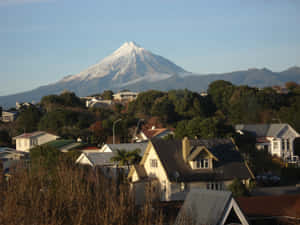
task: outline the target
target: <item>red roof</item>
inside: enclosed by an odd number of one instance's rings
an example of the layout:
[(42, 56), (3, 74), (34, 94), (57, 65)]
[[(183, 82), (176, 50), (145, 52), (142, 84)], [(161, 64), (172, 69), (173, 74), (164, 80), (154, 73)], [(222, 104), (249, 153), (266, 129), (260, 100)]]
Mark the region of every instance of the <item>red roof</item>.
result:
[(143, 130), (143, 132), (148, 138), (152, 138), (162, 133), (167, 130), (169, 129), (166, 128), (160, 128), (156, 129), (153, 129)]
[(86, 150), (99, 150), (99, 147), (93, 146), (89, 146), (91, 147), (84, 147), (86, 148), (82, 149), (83, 151)]
[(28, 138), (38, 136), (46, 133), (43, 131), (35, 131), (37, 132), (28, 133), (24, 133), (14, 138)]
[(263, 196), (247, 197), (243, 197), (237, 198), (238, 203), (245, 214), (250, 217), (258, 217), (281, 216), (286, 216), (300, 218), (300, 195), (280, 195), (278, 196)]

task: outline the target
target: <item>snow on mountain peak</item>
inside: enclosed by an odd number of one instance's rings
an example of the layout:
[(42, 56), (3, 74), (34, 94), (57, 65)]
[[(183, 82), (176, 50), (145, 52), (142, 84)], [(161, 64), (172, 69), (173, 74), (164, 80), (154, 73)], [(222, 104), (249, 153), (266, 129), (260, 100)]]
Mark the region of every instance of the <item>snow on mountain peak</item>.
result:
[(110, 55), (102, 60), (98, 63), (92, 66), (76, 75), (63, 79), (62, 82), (66, 82), (78, 80), (80, 81), (89, 80), (110, 76), (112, 81), (117, 81), (117, 79), (119, 83), (125, 82), (129, 82), (133, 80), (144, 78), (150, 79), (155, 74), (167, 74), (172, 75), (181, 73), (185, 71), (168, 60), (163, 58), (148, 51), (141, 47), (133, 41), (125, 42), (125, 43)]

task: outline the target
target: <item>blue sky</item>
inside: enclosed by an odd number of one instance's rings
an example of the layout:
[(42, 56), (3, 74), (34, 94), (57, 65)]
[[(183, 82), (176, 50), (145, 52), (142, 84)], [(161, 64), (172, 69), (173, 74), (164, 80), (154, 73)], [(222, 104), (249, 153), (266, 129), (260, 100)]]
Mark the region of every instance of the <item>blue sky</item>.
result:
[(108, 0), (0, 0), (0, 73), (1, 81), (0, 96), (32, 89), (38, 86), (55, 82), (67, 75), (77, 73), (96, 63), (114, 51), (126, 41), (134, 41), (143, 47), (167, 58), (189, 71), (201, 74), (242, 70), (255, 67), (259, 68), (266, 67), (274, 71), (281, 71), (292, 66), (300, 66), (300, 0), (212, 0), (208, 1), (196, 0)]

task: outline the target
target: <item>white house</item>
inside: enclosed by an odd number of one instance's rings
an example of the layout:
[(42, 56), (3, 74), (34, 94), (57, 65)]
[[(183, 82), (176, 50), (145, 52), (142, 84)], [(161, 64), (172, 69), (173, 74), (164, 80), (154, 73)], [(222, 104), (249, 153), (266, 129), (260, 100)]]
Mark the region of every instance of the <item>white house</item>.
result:
[(11, 122), (15, 121), (16, 117), (17, 119), (18, 112), (12, 112), (6, 111), (2, 111), (2, 115), (0, 119), (3, 121), (1, 122)]
[(36, 131), (38, 132), (28, 133), (23, 133), (23, 134), (13, 138), (13, 140), (16, 140), (16, 150), (18, 151), (29, 152), (29, 150), (36, 146), (38, 146), (50, 142), (59, 138), (60, 137), (43, 131)]
[(106, 107), (112, 104), (112, 100), (103, 100), (95, 98), (90, 99), (86, 100), (86, 107), (89, 108), (97, 108)]
[(289, 124), (283, 124), (239, 124), (234, 127), (236, 131), (241, 134), (248, 133), (256, 137), (256, 146), (258, 150), (262, 149), (267, 150), (270, 154), (275, 155), (283, 159), (288, 162), (293, 162), (298, 161), (298, 157), (294, 153), (294, 140), (300, 136)]
[(125, 167), (119, 167), (116, 162), (112, 162), (111, 159), (114, 155), (114, 153), (110, 152), (84, 152), (77, 158), (76, 163), (81, 165), (85, 165), (101, 169), (104, 175), (108, 176), (109, 177), (116, 177), (116, 176), (121, 169), (127, 173), (128, 173), (128, 169), (124, 166)]
[(136, 92), (132, 92), (126, 91), (124, 92), (120, 92), (113, 95), (113, 99), (116, 101), (132, 101), (136, 99), (138, 95), (138, 93)]
[(176, 140), (172, 140), (152, 139), (149, 143), (142, 159), (139, 165), (135, 165), (131, 167), (128, 177), (137, 197), (142, 199), (146, 185), (150, 184), (156, 193), (156, 197), (163, 201), (183, 200), (190, 189), (198, 188), (218, 190), (226, 190), (236, 177), (248, 186), (250, 179), (254, 177), (251, 171), (243, 159), (237, 148), (230, 139), (189, 140), (185, 137), (182, 141)]
[(250, 225), (246, 217), (236, 201), (233, 197), (231, 192), (225, 191), (218, 191), (199, 189), (195, 189), (190, 191), (185, 200), (184, 203), (179, 212), (174, 225), (186, 225), (195, 224), (200, 225), (204, 224), (215, 225), (235, 224), (246, 225)]

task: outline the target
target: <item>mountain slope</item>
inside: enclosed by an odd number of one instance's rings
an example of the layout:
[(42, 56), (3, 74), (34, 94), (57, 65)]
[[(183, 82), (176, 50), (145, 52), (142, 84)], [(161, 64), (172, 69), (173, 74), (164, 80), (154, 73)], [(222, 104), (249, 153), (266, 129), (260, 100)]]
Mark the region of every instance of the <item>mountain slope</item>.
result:
[(133, 42), (126, 42), (118, 49), (109, 56), (105, 58), (97, 64), (92, 66), (76, 75), (65, 78), (61, 82), (83, 81), (87, 82), (91, 80), (106, 78), (110, 80), (114, 86), (122, 85), (123, 87), (127, 83), (132, 83), (143, 80), (151, 81), (155, 81), (164, 79), (168, 78), (173, 75), (178, 75), (188, 73), (184, 70), (170, 61), (160, 56), (154, 54), (150, 52), (139, 46)]
[(0, 106), (4, 106), (5, 108), (14, 106), (16, 101), (22, 102), (25, 101), (39, 101), (43, 96), (51, 94), (58, 94), (66, 89), (74, 92), (79, 96), (85, 96), (101, 92), (108, 89), (115, 91), (119, 91), (123, 89), (129, 89), (135, 91), (144, 91), (150, 89), (166, 90), (187, 88), (194, 91), (201, 91), (206, 90), (209, 84), (216, 80), (226, 80), (231, 82), (236, 85), (246, 85), (260, 87), (278, 85), (282, 85), (286, 82), (293, 81), (300, 83), (300, 67), (294, 67), (279, 73), (271, 71), (267, 69), (252, 69), (221, 74), (197, 75), (188, 72), (163, 57), (156, 55), (132, 42), (126, 42), (121, 47), (98, 63), (75, 75), (70, 75), (55, 83), (37, 88), (33, 90), (13, 95), (5, 96), (0, 97)]

